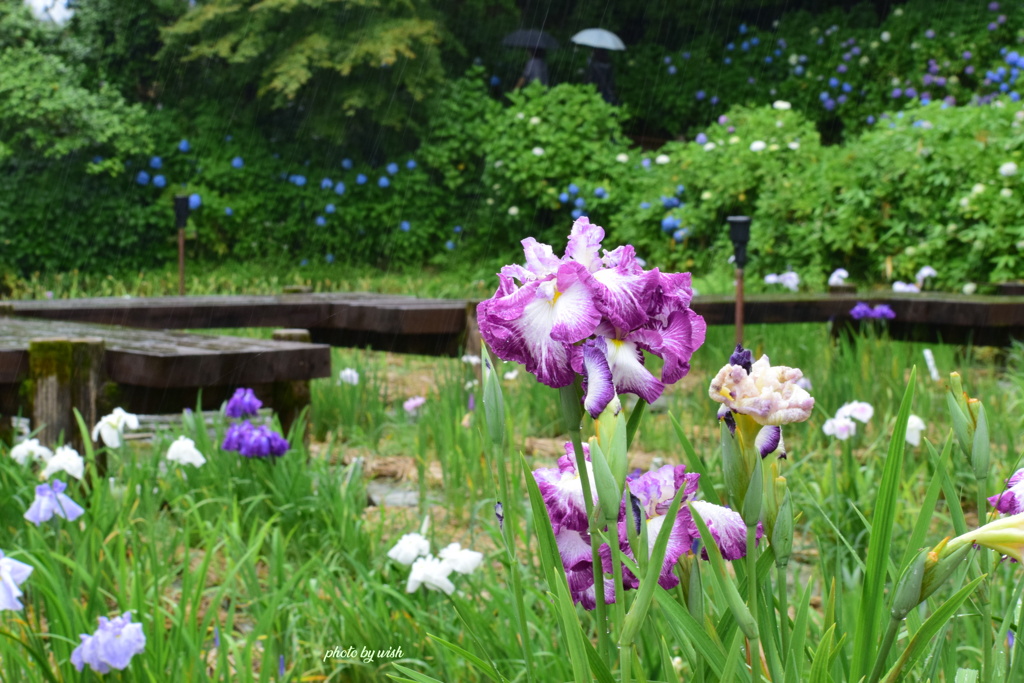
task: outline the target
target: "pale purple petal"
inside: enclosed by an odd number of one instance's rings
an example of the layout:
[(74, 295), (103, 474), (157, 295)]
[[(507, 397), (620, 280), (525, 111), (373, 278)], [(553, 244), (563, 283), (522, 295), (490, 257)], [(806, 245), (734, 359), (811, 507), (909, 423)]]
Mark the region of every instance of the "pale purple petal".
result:
[[(658, 582), (660, 586), (666, 589), (674, 588), (680, 582), (672, 570), (679, 558), (690, 550), (694, 536), (692, 532), (695, 528), (690, 511), (686, 508), (681, 508), (670, 530), (666, 552)], [(659, 533), (663, 527), (666, 519), (665, 515), (660, 515), (647, 520), (648, 553), (652, 553)]]
[[(739, 559), (746, 556), (746, 527), (740, 514), (729, 508), (704, 501), (692, 501), (692, 505), (702, 518), (722, 552), (723, 557), (728, 560)], [(690, 534), (695, 538), (699, 538), (699, 532), (694, 521)], [(759, 521), (756, 538), (760, 539), (763, 534)]]
[(565, 254), (566, 258), (571, 259), (585, 267), (588, 272), (593, 272), (600, 267), (599, 253), (602, 239), (603, 241), (605, 233), (602, 227), (590, 223), (588, 217), (582, 216), (573, 223)]
[[(588, 530), (588, 524), (581, 480), (575, 471), (563, 471), (557, 468), (542, 468), (533, 471), (535, 478), (551, 519), (553, 531), (557, 536), (564, 528), (584, 533)], [(588, 472), (593, 501), (597, 499), (594, 479), (588, 462)]]
[[(574, 263), (568, 263), (559, 268), (550, 302), (553, 312), (553, 319), (550, 335), (553, 339), (571, 344), (582, 340), (593, 334), (595, 329), (602, 319), (592, 293), (583, 280), (588, 276), (584, 267)], [(550, 280), (538, 288), (538, 296), (545, 296)]]
[(635, 343), (631, 341), (618, 339), (607, 339), (607, 348), (606, 355), (612, 374), (616, 391), (620, 393), (627, 392), (636, 394), (649, 403), (653, 403), (662, 393), (665, 385), (653, 375), (643, 364), (643, 355)]
[(539, 243), (535, 238), (529, 237), (522, 240), (526, 262), (526, 269), (536, 277), (542, 278), (555, 272), (562, 263), (562, 259), (555, 257), (551, 246), (543, 243)]
[(555, 538), (563, 565), (566, 570), (570, 570), (583, 563), (593, 563), (593, 557), (590, 536), (571, 529), (563, 528)]

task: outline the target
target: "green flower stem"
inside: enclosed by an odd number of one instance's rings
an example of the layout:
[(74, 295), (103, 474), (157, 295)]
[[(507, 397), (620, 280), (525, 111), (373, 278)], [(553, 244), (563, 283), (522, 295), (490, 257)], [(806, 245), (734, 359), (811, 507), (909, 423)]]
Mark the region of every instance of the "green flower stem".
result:
[[(979, 586), (977, 592), (982, 620), (982, 665), (979, 680), (983, 683), (988, 683), (992, 680), (994, 636), (992, 630), (992, 617), (988, 583), (986, 579)], [(986, 496), (988, 476), (978, 479), (977, 496), (979, 526), (983, 526), (988, 504)], [(991, 577), (991, 552), (982, 547), (980, 554), (981, 573)]]
[(891, 616), (871, 674), (868, 680), (871, 683), (876, 683), (880, 678), (885, 669), (885, 664), (900, 626), (902, 619), (898, 619)]
[(780, 614), (779, 624), (781, 644), (781, 655), (784, 665), (787, 660), (789, 652), (789, 627), (788, 604), (788, 570), (787, 566), (777, 566), (777, 584), (778, 602)]
[(499, 488), (504, 506), (503, 513), (502, 536), (505, 543), (511, 577), (512, 590), (515, 600), (514, 604), (526, 669), (526, 680), (532, 681), (533, 662), (529, 631), (523, 596), (522, 580), (513, 537), (516, 528), (515, 512), (510, 493), (506, 467), (504, 446), (496, 444), (492, 446), (494, 461), (498, 463), (499, 481)]
[[(609, 526), (611, 531), (613, 572), (616, 601), (613, 605), (615, 625), (620, 629), (625, 625), (625, 593), (623, 583), (622, 563), (617, 551), (620, 541), (617, 523)], [(632, 643), (620, 642), (619, 648), (620, 668), (620, 683), (627, 683), (631, 682), (631, 669), (633, 648)], [(599, 590), (603, 593), (603, 584), (598, 584), (595, 593)]]
[(600, 546), (600, 533), (594, 511), (594, 504), (591, 485), (582, 444), (580, 425), (582, 418), (582, 409), (575, 383), (559, 389), (562, 413), (576, 457), (577, 470), (579, 474), (590, 532), (594, 577), (598, 647), (609, 667), (614, 665), (615, 653), (610, 635), (603, 587), (604, 579), (599, 550)]
[[(748, 594), (748, 608), (754, 623), (758, 624), (758, 595), (757, 564), (756, 525), (747, 527), (747, 546), (746, 559)], [(756, 672), (760, 671), (760, 647), (759, 638), (755, 637), (750, 643), (749, 653), (751, 657), (752, 675), (752, 680), (758, 680), (759, 676)]]

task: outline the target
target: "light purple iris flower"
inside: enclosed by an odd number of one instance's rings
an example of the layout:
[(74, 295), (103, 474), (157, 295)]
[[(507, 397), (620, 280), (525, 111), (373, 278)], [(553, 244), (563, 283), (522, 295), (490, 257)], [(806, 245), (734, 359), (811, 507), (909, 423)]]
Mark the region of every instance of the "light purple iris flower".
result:
[[(502, 267), (496, 294), (477, 307), (481, 334), (500, 359), (520, 362), (543, 383), (556, 388), (571, 384), (579, 372), (586, 380), (585, 408), (596, 418), (616, 392), (636, 393), (650, 403), (661, 395), (665, 385), (674, 383), (689, 372), (689, 359), (705, 339), (705, 320), (688, 308), (693, 294), (689, 273), (670, 274), (644, 270), (631, 245), (600, 251), (605, 231), (582, 216), (573, 223), (564, 257), (555, 257), (552, 247), (528, 237), (522, 241), (526, 264)], [(643, 350), (665, 359), (660, 380), (643, 365)]]
[(133, 656), (144, 652), (146, 640), (141, 624), (131, 622), (131, 611), (113, 619), (99, 617), (99, 629), (92, 635), (80, 634), (81, 644), (72, 652), (71, 661), (78, 671), (82, 671), (87, 663), (96, 673), (107, 673), (112, 669), (123, 670), (127, 668)]
[(55, 480), (49, 483), (37, 486), (35, 500), (25, 514), (24, 518), (38, 526), (51, 519), (55, 515), (68, 521), (74, 521), (84, 514), (84, 509), (65, 494), (66, 484), (60, 480)]
[(1011, 477), (1006, 480), (1006, 490), (999, 494), (988, 498), (989, 503), (995, 507), (1000, 513), (1012, 515), (1024, 512), (1024, 469), (1018, 469)]
[[(666, 554), (658, 582), (667, 590), (679, 582), (672, 569), (682, 555), (692, 552), (700, 536), (686, 502), (693, 502), (721, 548), (724, 557), (731, 560), (746, 556), (746, 528), (740, 515), (729, 509), (703, 501), (693, 501), (698, 488), (699, 474), (686, 472), (685, 465), (667, 465), (653, 471), (626, 477), (632, 507), (627, 512), (625, 500), (621, 503), (618, 522), (621, 551), (630, 558), (635, 557), (628, 543), (627, 525), (646, 525), (650, 553), (666, 519), (665, 515), (679, 489), (684, 489), (683, 504), (670, 531)], [(589, 610), (596, 606), (593, 560), (582, 487), (572, 445), (567, 443), (565, 455), (559, 458), (556, 467), (536, 469), (533, 473), (550, 516), (554, 534), (573, 600)], [(612, 572), (612, 554), (609, 545), (603, 544), (599, 549), (603, 571)], [(625, 567), (622, 580), (626, 589), (637, 589), (640, 581)], [(610, 604), (616, 600), (611, 579), (605, 579), (605, 601)], [(589, 466), (589, 449), (584, 443), (585, 455)], [(760, 524), (757, 538), (762, 537)]]

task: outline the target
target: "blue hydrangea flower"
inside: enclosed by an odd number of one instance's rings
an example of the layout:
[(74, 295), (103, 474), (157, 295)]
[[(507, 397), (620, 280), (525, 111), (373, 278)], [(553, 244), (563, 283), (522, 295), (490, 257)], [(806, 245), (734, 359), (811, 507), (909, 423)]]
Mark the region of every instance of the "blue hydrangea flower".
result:
[(687, 51), (682, 53), (682, 58), (686, 60), (690, 59), (691, 55), (691, 53)]
[(703, 145), (709, 141), (705, 133), (701, 132), (695, 138), (695, 143)]
[(361, 173), (357, 175), (356, 181), (358, 185), (362, 185), (366, 183), (367, 181), (367, 177), (363, 174)]
[(575, 199), (574, 204), (577, 208), (585, 208), (586, 204), (585, 200), (581, 197), (577, 197), (579, 198)]
[(178, 146), (178, 150), (183, 153), (186, 153), (190, 151), (190, 146), (189, 142), (185, 139), (180, 141)]
[(142, 185), (147, 185), (150, 180), (149, 174), (145, 171), (139, 171), (136, 176), (136, 180), (137, 184)]
[(303, 267), (308, 266), (309, 262), (309, 260), (307, 259), (302, 259), (300, 262), (300, 267)]
[(824, 101), (823, 105), (826, 110), (830, 111), (834, 110), (836, 104), (835, 100), (829, 98)]
[(417, 168), (417, 164), (414, 159), (409, 159), (406, 163), (406, 168), (410, 170)]
[(738, 28), (738, 32), (742, 35), (747, 33), (748, 29), (745, 23), (741, 23)]
[(93, 157), (92, 162), (94, 164), (98, 164), (102, 162), (103, 161), (103, 157), (98, 155)]
[(751, 45), (755, 46), (759, 44), (759, 38), (757, 37), (752, 37), (750, 40)]
[(675, 242), (682, 242), (688, 236), (690, 231), (686, 228), (680, 228), (673, 233), (673, 238)]
[(663, 58), (663, 62), (666, 64), (671, 64), (671, 60), (672, 61), (670, 56), (666, 56)]
[(570, 195), (574, 196), (579, 193), (579, 189), (577, 185), (573, 183), (571, 183), (567, 188)]
[(335, 205), (332, 203), (328, 203), (325, 208), (325, 212), (331, 214), (335, 213), (336, 209)]
[(830, 88), (835, 88), (839, 87), (840, 83), (839, 79), (835, 77), (830, 77), (829, 81), (828, 82)]
[(462, 226), (458, 225), (453, 227), (453, 232), (457, 234), (462, 234), (463, 230)]
[(334, 190), (336, 194), (340, 195), (344, 194), (346, 188), (344, 182), (339, 182), (335, 184)]
[(745, 51), (749, 51), (750, 47), (750, 43), (747, 41), (743, 41), (741, 44), (741, 50)]
[(891, 93), (891, 98), (896, 99), (902, 96), (902, 90), (899, 88), (894, 88)]
[(449, 240), (445, 242), (445, 248), (450, 251), (455, 249), (456, 246), (454, 241), (450, 240)]
[(667, 68), (667, 73), (670, 75), (675, 75), (677, 72), (677, 67), (674, 65), (669, 65)]
[(797, 65), (794, 69), (794, 74), (798, 76), (799, 76), (803, 75), (804, 71), (805, 71), (803, 66), (801, 65)]
[(399, 170), (398, 164), (392, 162), (386, 165), (386, 169), (387, 173), (391, 175), (396, 175)]
[(229, 134), (224, 137), (225, 141), (230, 142), (233, 140), (233, 136)]
[(233, 216), (233, 211), (231, 207), (226, 207), (225, 210), (225, 215), (229, 216)]
[(559, 194), (559, 201), (564, 204), (569, 202), (569, 197), (568, 193), (564, 192), (563, 192)]
[(917, 95), (917, 90), (911, 87), (904, 90), (904, 95), (909, 99), (915, 98)]
[(645, 210), (650, 208), (650, 203), (645, 201), (640, 203), (639, 208)]
[(346, 158), (342, 160), (341, 165), (344, 169), (349, 170), (353, 168), (353, 163), (350, 158)]
[(705, 91), (701, 90), (699, 90), (695, 93), (695, 97), (697, 100), (701, 100), (705, 99), (706, 95)]
[(764, 62), (767, 64), (771, 64), (773, 60), (771, 56), (765, 56), (764, 58)]
[(852, 86), (849, 82), (844, 82), (841, 87), (842, 87), (843, 92), (848, 93), (852, 91)]
[(598, 198), (604, 198), (608, 195), (606, 191), (603, 187), (599, 187), (594, 190), (594, 195)]
[(719, 100), (718, 96), (712, 96), (710, 100), (710, 105), (714, 106), (718, 104)]
[(330, 189), (333, 187), (334, 183), (330, 178), (323, 178), (320, 185), (321, 189)]
[(322, 227), (326, 225), (326, 221), (325, 217), (321, 216), (317, 216), (315, 219), (315, 224), (318, 226)]
[(676, 192), (677, 194), (681, 194), (685, 192), (685, 186), (681, 184), (677, 185)]
[(390, 186), (390, 182), (386, 176), (381, 176), (378, 181), (379, 188), (386, 188)]
[(489, 80), (490, 86), (495, 87), (499, 86), (501, 82), (501, 78), (496, 75), (492, 75)]
[(289, 181), (299, 187), (303, 187), (307, 182), (305, 177), (301, 175), (296, 175), (289, 176)]
[(162, 188), (166, 186), (166, 178), (162, 175), (155, 175), (152, 181), (154, 186), (158, 188)]
[(404, 232), (409, 232), (411, 227), (409, 222), (403, 220), (400, 224), (400, 230)]
[(231, 166), (236, 169), (240, 169), (243, 168), (244, 164), (242, 157), (236, 155), (231, 162)]
[(160, 156), (155, 156), (150, 159), (150, 167), (154, 169), (162, 169), (162, 160)]
[(201, 206), (201, 197), (198, 193), (194, 193), (189, 196), (189, 209), (193, 211), (197, 209)]
[(836, 71), (839, 73), (846, 73), (848, 70), (848, 66), (845, 64), (840, 64), (836, 67)]
[(575, 208), (571, 213), (572, 216), (574, 220), (578, 219), (582, 216), (583, 212), (581, 208)]
[(726, 65), (730, 65), (732, 63), (732, 59), (729, 57), (727, 57), (723, 59), (723, 63)]
[(328, 264), (332, 264), (335, 260), (335, 258), (333, 254), (329, 253), (325, 255), (325, 260)]

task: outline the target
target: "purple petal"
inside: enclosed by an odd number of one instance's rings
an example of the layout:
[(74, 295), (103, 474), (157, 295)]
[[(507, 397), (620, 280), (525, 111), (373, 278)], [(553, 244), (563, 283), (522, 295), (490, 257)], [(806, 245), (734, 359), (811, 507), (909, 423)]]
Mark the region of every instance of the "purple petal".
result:
[(649, 403), (653, 403), (662, 393), (665, 385), (643, 366), (643, 357), (642, 353), (634, 342), (626, 340), (614, 339), (607, 339), (607, 348), (606, 355), (612, 374), (616, 391), (620, 393), (627, 392), (636, 394)]
[(538, 242), (535, 238), (529, 237), (522, 240), (526, 262), (526, 269), (536, 277), (543, 278), (555, 272), (564, 261), (554, 256), (552, 246)]
[(611, 370), (605, 353), (606, 343), (604, 339), (600, 337), (596, 340), (588, 341), (583, 345), (583, 353), (585, 376), (585, 394), (583, 404), (586, 411), (594, 418), (598, 417), (615, 395)]
[(615, 267), (602, 269), (592, 274), (586, 282), (594, 295), (597, 308), (615, 327), (625, 330), (632, 330), (645, 324), (648, 317), (644, 304), (649, 297), (649, 291), (656, 283), (658, 274), (645, 272), (635, 258), (635, 253), (632, 246), (626, 245), (615, 250)]
[[(553, 339), (571, 344), (582, 340), (593, 334), (595, 329), (602, 319), (591, 292), (582, 279), (589, 275), (581, 264), (568, 263), (559, 268), (551, 301), (553, 319), (550, 335)], [(547, 287), (542, 285), (538, 291), (538, 295), (543, 295)]]
[[(532, 472), (535, 478), (551, 519), (553, 531), (557, 535), (566, 529), (585, 533), (588, 528), (585, 504), (581, 479), (574, 471), (561, 471), (557, 468), (542, 468)], [(596, 500), (593, 476), (590, 476), (592, 498)]]
[[(662, 381), (668, 384), (675, 383), (689, 372), (690, 366), (689, 361), (693, 354), (704, 342), (706, 334), (706, 323), (700, 315), (687, 308), (671, 312), (664, 322), (655, 320), (647, 330), (638, 330), (627, 337), (636, 340), (641, 347), (661, 357), (665, 361), (662, 372)], [(653, 330), (657, 335), (651, 334)]]
[(1022, 470), (1018, 470), (1007, 482), (1015, 481), (1016, 482), (1000, 494), (988, 498), (989, 503), (995, 507), (1000, 513), (1007, 514), (1016, 514), (1024, 512), (1024, 480), (1019, 475)]
[(762, 458), (776, 451), (781, 442), (781, 426), (770, 425), (762, 427), (759, 431), (755, 439), (755, 444)]
[(562, 529), (556, 536), (556, 541), (564, 568), (569, 571), (583, 563), (593, 563), (593, 556), (589, 535), (582, 534), (578, 531), (569, 529)]

